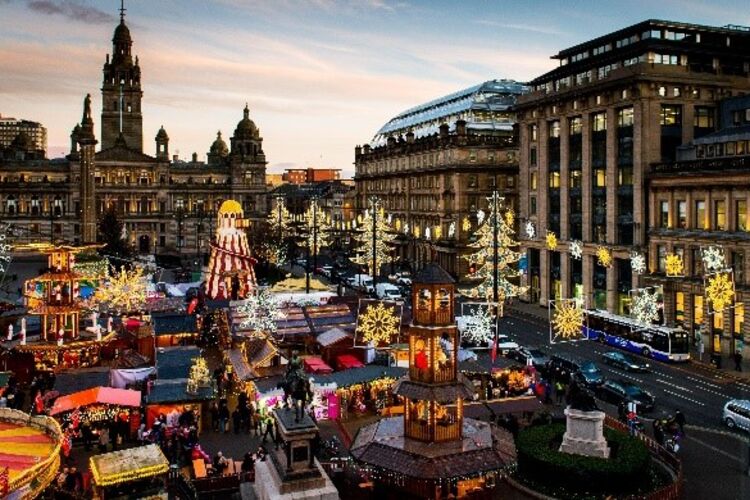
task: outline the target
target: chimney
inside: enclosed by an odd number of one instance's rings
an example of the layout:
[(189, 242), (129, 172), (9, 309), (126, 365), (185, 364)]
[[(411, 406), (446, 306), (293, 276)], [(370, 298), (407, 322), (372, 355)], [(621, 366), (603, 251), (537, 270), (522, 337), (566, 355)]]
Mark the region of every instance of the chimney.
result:
[(365, 154), (369, 154), (371, 149), (369, 144), (365, 144), (363, 148), (364, 155)]
[(361, 155), (362, 153), (362, 147), (359, 145), (358, 144), (355, 148), (355, 157), (357, 157)]
[(178, 160), (178, 156), (179, 155), (175, 154), (172, 157), (174, 163), (175, 161), (175, 164)]
[(466, 126), (467, 124), (465, 120), (460, 119), (456, 121), (456, 131), (457, 135), (461, 136), (465, 136), (466, 134)]
[(192, 155), (192, 161), (193, 163), (197, 163), (198, 161), (198, 157), (197, 152), (193, 152)]
[(411, 131), (409, 131), (406, 135), (406, 142), (409, 144), (411, 144), (415, 142), (415, 134)]
[(449, 125), (445, 123), (444, 123), (440, 125), (439, 130), (439, 137), (442, 139), (447, 138), (449, 133)]

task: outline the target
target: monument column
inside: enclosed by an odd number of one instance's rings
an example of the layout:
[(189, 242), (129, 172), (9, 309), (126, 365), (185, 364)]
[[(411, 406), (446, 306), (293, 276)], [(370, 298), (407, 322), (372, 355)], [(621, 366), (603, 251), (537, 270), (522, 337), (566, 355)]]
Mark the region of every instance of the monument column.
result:
[(82, 245), (96, 243), (96, 218), (94, 173), (95, 169), (95, 147), (97, 143), (94, 133), (94, 126), (91, 114), (91, 97), (88, 93), (84, 101), (84, 107), (82, 120), (78, 138), (80, 149), (79, 161), (80, 167), (80, 207), (81, 237)]

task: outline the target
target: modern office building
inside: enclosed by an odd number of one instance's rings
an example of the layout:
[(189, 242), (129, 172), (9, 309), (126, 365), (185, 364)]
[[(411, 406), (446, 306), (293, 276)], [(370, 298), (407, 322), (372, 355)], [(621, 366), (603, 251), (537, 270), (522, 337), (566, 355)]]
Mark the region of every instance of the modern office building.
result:
[(17, 145), (20, 140), (29, 143), (24, 145), (27, 149), (44, 152), (46, 155), (47, 145), (47, 129), (40, 123), (28, 120), (23, 120), (0, 115), (0, 152), (9, 147), (16, 141)]
[[(571, 47), (553, 56), (560, 66), (530, 82), (531, 92), (520, 97), (517, 106), (520, 148), (520, 224), (534, 226), (533, 237), (523, 234), (529, 267), (525, 279), (530, 288), (529, 299), (545, 306), (550, 298), (584, 297), (588, 307), (605, 308), (614, 312), (626, 312), (629, 303), (628, 292), (642, 282), (631, 270), (630, 253), (648, 251), (649, 213), (647, 179), (655, 164), (674, 161), (680, 146), (715, 131), (718, 100), (750, 90), (750, 30), (738, 26), (712, 27), (651, 19)], [(603, 249), (613, 257), (611, 264), (602, 266), (596, 254)], [(582, 242), (582, 259), (571, 256), (572, 242)], [(546, 232), (554, 233), (558, 242), (552, 249), (547, 245)]]
[(355, 211), (362, 213), (367, 207), (371, 197), (379, 198), (386, 213), (390, 215), (395, 229), (400, 232), (395, 251), (401, 262), (417, 269), (434, 259), (453, 276), (461, 280), (468, 269), (468, 263), (459, 258), (477, 225), (477, 211), (487, 208), (487, 198), (496, 188), (504, 198), (506, 207), (517, 209), (518, 177), (517, 147), (514, 137), (515, 113), (510, 109), (527, 89), (524, 85), (510, 80), (491, 80), (407, 110), (388, 121), (375, 135), (369, 144), (355, 147), (355, 180), (357, 195)]

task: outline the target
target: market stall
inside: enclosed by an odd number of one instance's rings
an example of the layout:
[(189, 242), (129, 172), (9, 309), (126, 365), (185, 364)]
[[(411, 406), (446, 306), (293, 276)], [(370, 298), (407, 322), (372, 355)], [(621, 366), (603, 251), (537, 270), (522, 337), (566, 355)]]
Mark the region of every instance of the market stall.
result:
[(303, 362), (305, 371), (310, 374), (329, 374), (333, 372), (333, 369), (319, 357), (312, 356), (304, 359)]
[(150, 391), (146, 398), (146, 422), (147, 428), (151, 428), (155, 420), (162, 414), (168, 417), (168, 427), (176, 427), (177, 423), (173, 417), (188, 410), (192, 411), (196, 419), (199, 432), (208, 406), (215, 396), (214, 387), (199, 387), (193, 392), (188, 392), (188, 378), (182, 379), (161, 379), (154, 381)]
[(169, 469), (169, 463), (158, 445), (147, 445), (108, 453), (95, 455), (90, 458), (90, 466), (94, 487), (94, 499), (101, 499), (125, 497), (138, 498), (149, 498), (164, 493), (166, 485), (164, 480)]
[(183, 313), (176, 314), (172, 313), (156, 313), (152, 315), (152, 321), (155, 343), (156, 347), (167, 347), (190, 344), (194, 344), (198, 334), (198, 328), (196, 315), (190, 315)]
[(351, 354), (346, 354), (337, 356), (336, 361), (336, 366), (337, 370), (347, 370), (357, 368), (363, 368), (365, 365), (358, 358)]
[(534, 374), (530, 372), (529, 368), (508, 359), (499, 357), (491, 362), (488, 354), (482, 353), (478, 359), (459, 362), (459, 371), (469, 379), (475, 391), (474, 401), (485, 401), (522, 395), (527, 392), (534, 378)]
[(88, 422), (94, 430), (99, 427), (108, 426), (115, 421), (127, 424), (127, 432), (134, 433), (140, 423), (140, 415), (138, 410), (141, 403), (141, 393), (138, 391), (108, 387), (96, 387), (57, 398), (50, 411), (50, 415), (62, 422), (71, 422), (75, 427), (80, 423)]

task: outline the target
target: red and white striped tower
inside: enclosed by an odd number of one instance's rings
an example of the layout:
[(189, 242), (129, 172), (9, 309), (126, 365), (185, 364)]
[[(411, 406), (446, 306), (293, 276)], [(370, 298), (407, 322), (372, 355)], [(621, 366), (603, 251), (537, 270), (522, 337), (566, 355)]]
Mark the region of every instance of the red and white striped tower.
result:
[(256, 282), (253, 265), (257, 262), (251, 256), (246, 231), (248, 223), (240, 203), (233, 200), (227, 200), (222, 203), (218, 213), (218, 221), (215, 239), (211, 244), (211, 253), (208, 268), (208, 276), (206, 284), (206, 295), (213, 299), (241, 299), (246, 297), (256, 289)]

